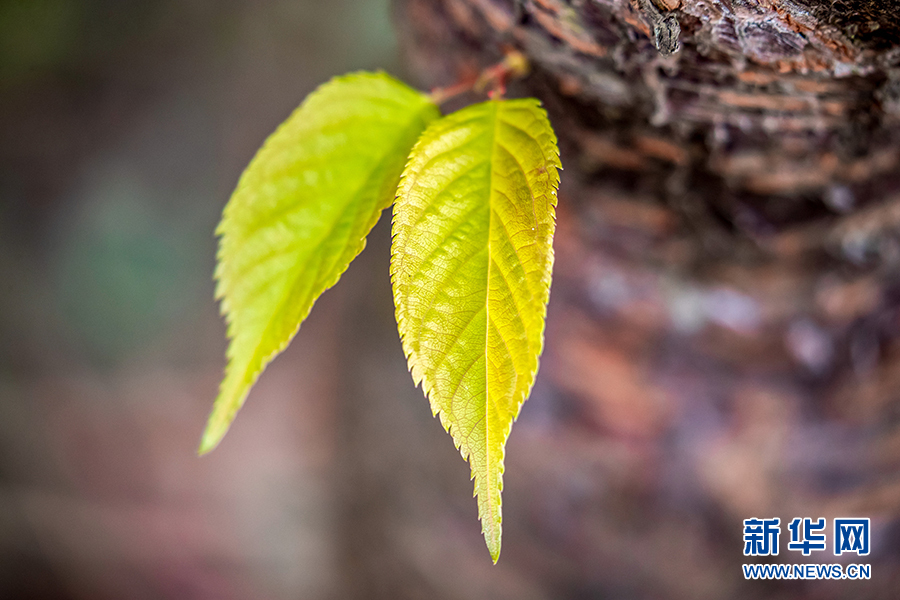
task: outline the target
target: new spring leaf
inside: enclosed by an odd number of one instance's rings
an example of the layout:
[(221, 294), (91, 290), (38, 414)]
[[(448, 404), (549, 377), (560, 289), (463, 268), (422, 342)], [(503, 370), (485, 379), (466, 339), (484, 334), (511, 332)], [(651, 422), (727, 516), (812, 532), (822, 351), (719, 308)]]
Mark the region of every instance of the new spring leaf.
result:
[(400, 183), (394, 209), (391, 269), (397, 321), (414, 382), (420, 383), (463, 456), (469, 460), (485, 541), (495, 563), (501, 546), (501, 501), (504, 449), (511, 426), (533, 385), (541, 351), (553, 260), (552, 241), (554, 230), (559, 161), (556, 140), (546, 116), (535, 99), (493, 101), (468, 107), (431, 124), (414, 148)]
[(440, 116), (437, 108), (427, 97), (385, 74), (359, 73), (336, 78), (311, 94), (265, 143), (242, 176), (216, 231), (221, 236), (216, 273), (217, 294), (228, 322), (229, 347), (227, 372), (203, 436), (200, 453), (209, 451), (220, 442), (251, 387), (267, 363), (288, 344), (316, 300), (328, 288), (333, 286), (365, 244), (365, 237), (376, 222), (381, 211), (393, 201), (398, 180), (411, 147), (430, 121)]

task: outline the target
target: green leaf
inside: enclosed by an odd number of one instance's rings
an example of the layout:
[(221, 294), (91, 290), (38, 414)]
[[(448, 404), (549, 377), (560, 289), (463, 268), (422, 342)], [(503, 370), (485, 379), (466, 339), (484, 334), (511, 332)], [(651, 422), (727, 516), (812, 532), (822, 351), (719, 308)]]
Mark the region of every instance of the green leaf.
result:
[(227, 370), (201, 443), (201, 454), (217, 446), (265, 365), (286, 347), (319, 296), (336, 282), (362, 248), (381, 211), (393, 201), (398, 180), (411, 147), (429, 122), (440, 116), (437, 107), (424, 95), (382, 73), (357, 73), (333, 79), (316, 90), (268, 139), (243, 174), (216, 231), (221, 236), (216, 273), (222, 312), (227, 316), (229, 340)]
[(553, 261), (552, 240), (554, 230), (559, 161), (555, 136), (544, 112), (535, 99), (487, 102), (469, 107), (433, 123), (415, 146), (401, 180), (393, 215), (392, 278), (397, 320), (413, 379), (423, 390), (462, 454), (469, 461), (485, 540), (495, 563), (499, 555), (501, 532), (501, 495), (505, 443), (513, 423), (534, 382), (540, 356)]

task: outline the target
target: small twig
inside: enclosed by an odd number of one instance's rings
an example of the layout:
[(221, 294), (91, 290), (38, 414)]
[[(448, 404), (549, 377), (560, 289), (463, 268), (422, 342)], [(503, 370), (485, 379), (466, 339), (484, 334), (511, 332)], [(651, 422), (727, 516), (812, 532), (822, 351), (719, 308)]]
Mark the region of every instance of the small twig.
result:
[(510, 78), (518, 78), (526, 75), (529, 69), (529, 64), (525, 55), (518, 51), (509, 49), (502, 61), (483, 70), (477, 78), (470, 78), (447, 87), (433, 89), (429, 95), (432, 101), (437, 104), (441, 104), (449, 99), (470, 91), (481, 93), (487, 89), (487, 95), (491, 98), (502, 98), (506, 90), (506, 85)]
[(477, 79), (471, 78), (447, 87), (432, 89), (429, 95), (430, 99), (436, 104), (441, 104), (447, 100), (467, 92), (474, 88)]

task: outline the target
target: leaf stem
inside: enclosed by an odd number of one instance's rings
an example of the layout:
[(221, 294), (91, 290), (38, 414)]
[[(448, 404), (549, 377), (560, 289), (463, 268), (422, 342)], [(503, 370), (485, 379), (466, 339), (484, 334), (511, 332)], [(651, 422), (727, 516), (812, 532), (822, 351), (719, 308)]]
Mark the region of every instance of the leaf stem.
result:
[(485, 69), (476, 78), (468, 78), (450, 86), (435, 88), (429, 94), (430, 99), (436, 104), (441, 104), (452, 98), (471, 91), (481, 93), (488, 89), (487, 94), (490, 99), (502, 98), (506, 90), (506, 85), (510, 78), (520, 78), (527, 74), (530, 67), (527, 57), (516, 49), (506, 48), (504, 60)]

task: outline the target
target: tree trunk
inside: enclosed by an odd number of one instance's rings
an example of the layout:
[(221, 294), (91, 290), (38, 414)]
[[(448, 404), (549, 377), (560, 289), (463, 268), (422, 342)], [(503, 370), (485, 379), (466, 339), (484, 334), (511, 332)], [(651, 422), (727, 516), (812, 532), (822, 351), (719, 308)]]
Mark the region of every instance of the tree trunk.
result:
[[(504, 552), (496, 571), (509, 579), (483, 588), (501, 596), (527, 590), (533, 597), (718, 598), (806, 597), (892, 597), (900, 587), (900, 188), (900, 4), (885, 0), (524, 0), (403, 0), (396, 5), (407, 57), (425, 86), (450, 85), (499, 60), (505, 46), (522, 50), (532, 63), (531, 75), (511, 87), (510, 94), (541, 98), (559, 135), (563, 164), (556, 246), (557, 257), (542, 374), (507, 448)], [(871, 582), (761, 582), (742, 579), (743, 518), (781, 517), (781, 563), (835, 562), (831, 547), (808, 560), (785, 546), (792, 517), (872, 517), (872, 555), (852, 561), (874, 565)], [(385, 573), (361, 558), (356, 574), (397, 596), (415, 597), (419, 588), (385, 585)]]

